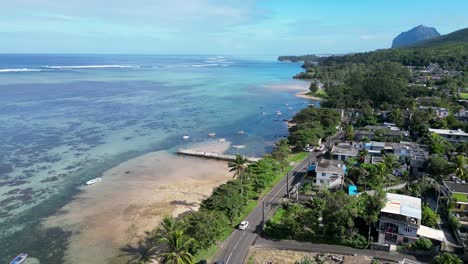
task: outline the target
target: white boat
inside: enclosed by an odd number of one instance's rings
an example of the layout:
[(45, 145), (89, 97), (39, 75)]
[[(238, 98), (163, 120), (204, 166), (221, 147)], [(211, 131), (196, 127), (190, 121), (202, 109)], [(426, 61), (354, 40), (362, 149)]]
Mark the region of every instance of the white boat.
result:
[(90, 180), (86, 182), (86, 185), (91, 185), (99, 182), (102, 181), (102, 178), (97, 178)]
[(19, 264), (23, 262), (28, 256), (28, 254), (26, 253), (22, 253), (20, 254), (13, 259), (9, 264)]
[(244, 148), (247, 146), (245, 145), (234, 145), (231, 147), (239, 149)]
[(217, 141), (221, 142), (225, 142), (227, 140), (224, 138), (222, 138)]
[(242, 130), (241, 130), (236, 133), (240, 134), (242, 134), (246, 133)]
[(276, 114), (278, 115), (282, 115), (282, 113), (278, 111)]
[(292, 110), (293, 108), (292, 107), (288, 107), (288, 110)]
[(213, 137), (216, 136), (216, 133), (209, 133), (208, 135), (209, 137)]
[(187, 140), (191, 137), (187, 135), (186, 135), (182, 137), (184, 140)]

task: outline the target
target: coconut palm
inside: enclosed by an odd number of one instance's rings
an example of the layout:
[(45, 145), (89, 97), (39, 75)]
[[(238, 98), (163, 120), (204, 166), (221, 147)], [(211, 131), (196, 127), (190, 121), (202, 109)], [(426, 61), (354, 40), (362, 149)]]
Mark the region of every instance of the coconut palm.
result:
[(235, 160), (233, 161), (228, 163), (228, 167), (230, 168), (229, 172), (235, 172), (233, 178), (238, 178), (240, 181), (241, 190), (241, 194), (243, 194), (243, 180), (247, 166), (248, 160), (247, 162), (247, 158), (237, 154)]
[(159, 256), (162, 262), (162, 263), (173, 264), (192, 264), (194, 261), (193, 255), (189, 251), (189, 246), (194, 240), (185, 236), (183, 230), (178, 229), (169, 233), (167, 237), (162, 237), (159, 241), (167, 246), (166, 252), (160, 254)]
[(376, 165), (376, 174), (380, 179), (384, 184), (386, 181), (389, 177), (388, 169), (384, 163), (379, 163), (377, 164)]
[(458, 178), (462, 179), (466, 179), (467, 178), (467, 174), (465, 166), (466, 166), (466, 157), (465, 157), (461, 155), (457, 155), (454, 160), (455, 164), (455, 174)]
[(390, 116), (393, 121), (398, 126), (402, 126), (403, 124), (403, 116), (402, 112), (399, 108), (395, 108), (390, 114)]
[(284, 170), (285, 165), (287, 164), (287, 160), (291, 150), (289, 146), (288, 141), (287, 139), (282, 139), (275, 143), (276, 147), (275, 148), (272, 152), (272, 157), (278, 161), (281, 165), (282, 170)]
[(368, 154), (368, 150), (367, 149), (364, 149), (360, 150), (358, 154), (358, 158), (360, 162), (360, 163), (364, 163), (365, 159), (365, 158)]
[(395, 155), (388, 154), (390, 155), (384, 155), (384, 163), (389, 172), (393, 173), (393, 170), (399, 167), (400, 163)]

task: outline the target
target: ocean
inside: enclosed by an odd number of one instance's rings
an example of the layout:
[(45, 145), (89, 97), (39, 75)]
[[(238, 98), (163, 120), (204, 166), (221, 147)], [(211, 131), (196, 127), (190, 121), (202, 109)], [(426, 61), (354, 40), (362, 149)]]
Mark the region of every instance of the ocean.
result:
[[(290, 79), (300, 70), (298, 63), (281, 63), (270, 57), (202, 56), (110, 55), (19, 55), (0, 55), (0, 263), (6, 263), (19, 252), (30, 251), (43, 263), (59, 263), (67, 243), (68, 232), (58, 229), (40, 229), (41, 221), (72, 200), (78, 191), (77, 187), (124, 161), (153, 151), (166, 150), (173, 152), (179, 148), (206, 141), (210, 132), (216, 133), (216, 138), (224, 138), (234, 145), (245, 145), (245, 148), (230, 148), (227, 153), (259, 156), (271, 151), (274, 142), (288, 133), (284, 120), (314, 101), (294, 97), (296, 91), (286, 88), (290, 86), (304, 86), (303, 82)], [(190, 136), (189, 141), (181, 138), (186, 135)]]

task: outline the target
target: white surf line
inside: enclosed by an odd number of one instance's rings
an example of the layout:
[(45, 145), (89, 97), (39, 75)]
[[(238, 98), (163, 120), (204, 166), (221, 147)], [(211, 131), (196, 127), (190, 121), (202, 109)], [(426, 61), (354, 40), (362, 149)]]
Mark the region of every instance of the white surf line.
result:
[(226, 264), (228, 264), (230, 259), (231, 258), (234, 251), (238, 245), (239, 243), (242, 239), (245, 234), (245, 233), (244, 231), (241, 237), (237, 242), (231, 251), (231, 252), (226, 262)]

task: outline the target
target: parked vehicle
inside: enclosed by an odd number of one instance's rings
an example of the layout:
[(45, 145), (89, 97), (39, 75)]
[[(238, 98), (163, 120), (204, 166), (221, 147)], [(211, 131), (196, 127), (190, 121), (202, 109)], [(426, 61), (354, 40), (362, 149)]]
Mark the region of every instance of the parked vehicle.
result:
[(249, 223), (248, 221), (242, 221), (239, 225), (239, 230), (244, 230), (248, 227)]

